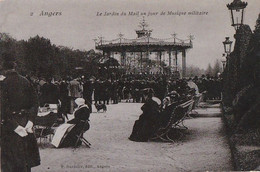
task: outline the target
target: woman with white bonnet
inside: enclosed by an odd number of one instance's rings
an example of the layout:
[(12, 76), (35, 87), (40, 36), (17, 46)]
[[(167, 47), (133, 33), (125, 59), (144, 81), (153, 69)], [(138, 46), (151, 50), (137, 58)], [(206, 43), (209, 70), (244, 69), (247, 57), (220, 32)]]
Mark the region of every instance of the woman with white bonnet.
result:
[(73, 113), (74, 117), (73, 119), (67, 122), (67, 123), (74, 124), (79, 124), (80, 122), (84, 122), (89, 119), (90, 113), (90, 111), (88, 105), (85, 104), (85, 99), (81, 98), (77, 98), (75, 101), (75, 102), (77, 106), (74, 111)]
[[(58, 147), (68, 147), (75, 146), (77, 139), (77, 134), (78, 136), (83, 129), (84, 129), (85, 133), (89, 128), (90, 126), (88, 122), (89, 120), (90, 112), (89, 107), (85, 104), (85, 100), (82, 98), (77, 98), (75, 101), (75, 102), (77, 106), (73, 112), (74, 118), (68, 121), (67, 121), (67, 125), (69, 124), (75, 124), (75, 125), (70, 131), (68, 130), (66, 134), (61, 141)], [(79, 146), (81, 145), (81, 141), (79, 141), (77, 146)], [(66, 125), (66, 124), (62, 124), (65, 125)]]

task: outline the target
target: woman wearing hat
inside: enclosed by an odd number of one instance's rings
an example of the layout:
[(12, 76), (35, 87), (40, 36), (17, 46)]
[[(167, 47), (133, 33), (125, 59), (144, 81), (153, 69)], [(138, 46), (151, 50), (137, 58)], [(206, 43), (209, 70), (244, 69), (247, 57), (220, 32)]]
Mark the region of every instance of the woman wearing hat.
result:
[(153, 135), (159, 127), (158, 124), (159, 115), (160, 111), (159, 111), (161, 103), (160, 99), (156, 97), (153, 97), (153, 93), (152, 89), (147, 89), (149, 90), (144, 90), (144, 96), (145, 102), (141, 109), (143, 112), (140, 116), (138, 120), (136, 121), (135, 122), (131, 136), (128, 138), (133, 141), (144, 142), (148, 141)]
[[(89, 107), (85, 104), (85, 100), (82, 98), (77, 98), (75, 101), (77, 107), (74, 111), (74, 118), (69, 121), (67, 121), (67, 124), (64, 124), (60, 126), (57, 129), (53, 138), (52, 144), (57, 147), (68, 147), (75, 146), (76, 142), (78, 139), (77, 135), (78, 136), (84, 129), (84, 132), (88, 130), (90, 126), (88, 122), (89, 120), (90, 112)], [(80, 139), (77, 145), (77, 146), (81, 145), (81, 143)], [(62, 137), (58, 134), (63, 133)], [(62, 132), (62, 130), (66, 130), (66, 132)]]
[(35, 136), (32, 129), (35, 118), (37, 115), (38, 103), (37, 95), (29, 81), (24, 77), (17, 73), (15, 69), (15, 63), (12, 59), (12, 55), (8, 53), (3, 54), (4, 59), (2, 67), (5, 73), (5, 77), (2, 76), (1, 87), (1, 106), (0, 104), (1, 110), (1, 172), (26, 172), (31, 171), (31, 168), (40, 165), (40, 157), (38, 148)]
[(166, 127), (166, 126), (168, 123), (171, 117), (174, 110), (178, 104), (179, 103), (178, 100), (178, 95), (176, 91), (176, 95), (173, 91), (172, 93), (167, 95), (163, 100), (163, 104), (160, 115), (160, 119), (159, 124), (160, 122), (160, 127)]

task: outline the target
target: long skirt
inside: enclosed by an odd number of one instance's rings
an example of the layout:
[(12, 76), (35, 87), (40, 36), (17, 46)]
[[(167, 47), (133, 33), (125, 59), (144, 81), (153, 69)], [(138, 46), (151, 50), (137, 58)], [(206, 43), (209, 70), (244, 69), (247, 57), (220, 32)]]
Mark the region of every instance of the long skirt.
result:
[(156, 127), (149, 121), (145, 120), (139, 120), (141, 119), (137, 120), (136, 119), (134, 126), (133, 125), (133, 130), (129, 138), (130, 140), (135, 141), (141, 142), (145, 142), (149, 140), (149, 138), (151, 138), (155, 132)]
[(28, 134), (28, 136), (22, 137), (21, 137), (17, 134), (13, 132), (12, 133), (4, 134), (1, 140), (1, 166), (2, 172), (26, 172), (32, 167), (40, 165), (40, 157), (36, 139), (34, 135), (35, 134)]
[[(52, 144), (56, 147), (60, 148), (69, 147), (77, 146), (81, 145), (81, 142), (78, 138), (81, 132), (86, 132), (89, 128), (89, 123), (87, 128), (86, 126), (84, 131), (82, 131), (83, 125), (81, 124), (62, 124), (56, 131), (52, 141)], [(78, 142), (76, 146), (76, 144), (77, 140)]]

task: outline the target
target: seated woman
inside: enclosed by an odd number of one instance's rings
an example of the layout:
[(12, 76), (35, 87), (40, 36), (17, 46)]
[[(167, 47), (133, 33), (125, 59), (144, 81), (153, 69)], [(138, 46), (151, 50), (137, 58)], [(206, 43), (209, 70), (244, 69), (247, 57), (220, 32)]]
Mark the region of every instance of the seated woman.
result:
[(168, 96), (163, 99), (163, 104), (160, 115), (160, 119), (159, 124), (160, 122), (160, 127), (165, 127), (167, 125), (173, 111), (175, 107), (175, 105), (173, 104), (171, 104), (170, 97), (169, 98)]
[(149, 89), (145, 91), (143, 95), (144, 95), (145, 102), (141, 109), (143, 112), (140, 116), (138, 120), (136, 121), (135, 122), (132, 133), (129, 138), (129, 139), (133, 141), (144, 142), (148, 141), (148, 140), (157, 130), (159, 126), (158, 124), (160, 110), (159, 109), (161, 102), (159, 98), (153, 97), (153, 91), (150, 89)]
[[(57, 147), (66, 147), (75, 146), (76, 142), (78, 139), (78, 135), (83, 131), (87, 131), (89, 128), (90, 127), (88, 122), (89, 120), (90, 112), (89, 107), (85, 104), (85, 100), (82, 98), (77, 98), (75, 101), (78, 107), (74, 110), (74, 117), (72, 120), (68, 121), (67, 120), (67, 124), (63, 124), (57, 128), (57, 129), (53, 138), (52, 144)], [(79, 139), (77, 146), (81, 145), (81, 141)]]
[(179, 103), (179, 94), (175, 91), (173, 91), (170, 93), (164, 98), (163, 103), (163, 104), (160, 115), (160, 127), (166, 127), (166, 125), (167, 125), (174, 110)]

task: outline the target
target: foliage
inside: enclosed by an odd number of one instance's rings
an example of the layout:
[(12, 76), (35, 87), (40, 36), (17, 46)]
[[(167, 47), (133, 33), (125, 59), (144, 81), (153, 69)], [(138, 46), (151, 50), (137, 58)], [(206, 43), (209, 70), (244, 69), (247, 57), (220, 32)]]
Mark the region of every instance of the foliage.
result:
[(206, 75), (213, 76), (213, 69), (211, 65), (212, 64), (208, 64), (208, 66), (205, 73)]
[[(0, 61), (3, 62), (3, 53), (6, 53), (14, 55), (16, 54), (14, 53), (16, 48), (15, 44), (16, 44), (15, 38), (14, 40), (9, 34), (5, 33), (0, 33)], [(2, 68), (2, 62), (0, 65), (0, 71)]]
[(216, 76), (220, 73), (221, 73), (221, 65), (218, 59), (215, 61), (215, 63), (213, 69), (213, 75)]
[(221, 73), (222, 69), (221, 65), (219, 60), (217, 59), (214, 64), (213, 69), (211, 65), (212, 64), (208, 64), (208, 66), (205, 72), (205, 74), (212, 77), (216, 77)]
[[(52, 44), (50, 40), (39, 36), (38, 35), (26, 41), (22, 40), (21, 41), (17, 41), (5, 33), (0, 33), (0, 49), (2, 53), (6, 51), (11, 52), (14, 59), (17, 65), (17, 69), (21, 74), (26, 75), (39, 77), (46, 78), (50, 77), (54, 77), (58, 79), (63, 78), (70, 76), (74, 77), (80, 75), (87, 75), (89, 76), (98, 74), (98, 68), (99, 62), (102, 57), (101, 53), (97, 53), (93, 50), (87, 51), (74, 50), (70, 48), (61, 46), (57, 46), (54, 44)], [(0, 60), (3, 61), (2, 56), (0, 53)], [(77, 70), (80, 68), (84, 70)]]
[(193, 66), (188, 66), (186, 69), (186, 76), (189, 77), (201, 76), (202, 75), (206, 72), (205, 71), (204, 69), (199, 69), (201, 68), (191, 65)]
[(259, 127), (259, 120), (260, 122), (259, 113), (260, 110), (259, 105), (260, 97), (259, 93), (260, 65), (260, 43), (260, 27), (259, 29), (260, 21), (260, 14), (258, 19), (257, 19), (255, 31), (252, 34), (250, 27), (246, 25), (241, 26), (237, 31), (235, 36), (236, 40), (235, 50), (231, 53), (228, 61), (228, 65), (225, 69), (224, 74), (224, 81), (223, 86), (224, 90), (223, 95), (224, 104), (232, 107), (234, 111), (235, 122), (237, 126), (237, 130), (242, 130), (250, 128), (253, 128), (255, 124)]

